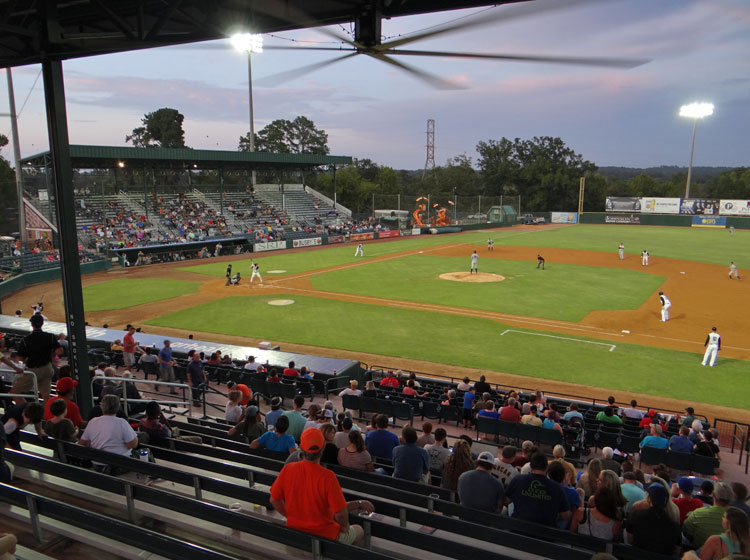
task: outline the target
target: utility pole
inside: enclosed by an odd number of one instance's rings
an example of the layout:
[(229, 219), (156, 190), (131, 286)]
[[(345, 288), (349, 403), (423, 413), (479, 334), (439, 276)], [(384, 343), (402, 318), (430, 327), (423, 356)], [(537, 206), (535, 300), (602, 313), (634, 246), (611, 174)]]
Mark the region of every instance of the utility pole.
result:
[(423, 179), (428, 170), (434, 169), (435, 165), (434, 149), (435, 131), (435, 119), (427, 119), (427, 129), (426, 160), (422, 178), (423, 176)]
[(9, 115), (11, 122), (11, 133), (15, 165), (16, 186), (18, 202), (18, 220), (21, 243), (24, 247), (27, 241), (25, 213), (25, 208), (23, 198), (23, 186), (22, 181), (21, 158), (16, 110), (11, 68), (6, 68), (6, 73), (10, 111)]

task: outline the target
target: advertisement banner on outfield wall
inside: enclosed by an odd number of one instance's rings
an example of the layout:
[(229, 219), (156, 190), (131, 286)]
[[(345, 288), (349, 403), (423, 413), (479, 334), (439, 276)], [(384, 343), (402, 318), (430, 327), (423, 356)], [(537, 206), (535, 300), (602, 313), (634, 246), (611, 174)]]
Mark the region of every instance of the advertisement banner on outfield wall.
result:
[(421, 228), (412, 228), (411, 233), (411, 235), (415, 236), (417, 235), (421, 235)]
[(551, 223), (565, 223), (574, 224), (578, 223), (578, 212), (551, 212)]
[(607, 197), (605, 211), (608, 212), (641, 212), (641, 199), (638, 197)]
[(746, 216), (750, 216), (750, 201), (746, 200), (730, 200), (722, 199), (720, 202), (720, 207), (719, 214), (723, 215)]
[(373, 240), (375, 235), (374, 232), (370, 232), (366, 233), (356, 233), (350, 234), (349, 239), (350, 241), (355, 242), (369, 240)]
[(378, 232), (378, 238), (388, 238), (399, 237), (400, 235), (400, 231), (398, 230), (391, 230), (389, 231), (382, 231)]
[(293, 240), (293, 248), (303, 247), (316, 246), (322, 244), (322, 238), (318, 237), (313, 238), (297, 239)]
[(692, 221), (691, 227), (723, 228), (722, 229), (726, 227), (726, 217), (715, 217), (697, 216), (693, 216)]
[(628, 215), (607, 215), (605, 218), (605, 223), (610, 224), (640, 224), (640, 216), (632, 214)]
[(331, 236), (328, 236), (328, 244), (343, 243), (345, 239), (343, 235), (335, 235)]
[(641, 212), (644, 213), (667, 214), (676, 214), (680, 213), (681, 202), (681, 198), (651, 198), (643, 197), (641, 200)]
[(276, 241), (272, 242), (255, 243), (253, 246), (253, 252), (261, 252), (274, 250), (285, 249), (286, 247), (286, 241)]
[(680, 214), (713, 216), (719, 214), (719, 200), (715, 199), (681, 199)]

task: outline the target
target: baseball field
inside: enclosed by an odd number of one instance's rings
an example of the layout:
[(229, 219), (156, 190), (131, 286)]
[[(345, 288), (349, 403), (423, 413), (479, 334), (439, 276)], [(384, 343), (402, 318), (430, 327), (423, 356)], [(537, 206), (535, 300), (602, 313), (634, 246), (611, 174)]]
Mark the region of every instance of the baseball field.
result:
[[(745, 282), (728, 278), (728, 264), (734, 260), (743, 271), (742, 257), (750, 254), (750, 232), (639, 226), (530, 226), (366, 243), (363, 257), (354, 257), (355, 243), (252, 255), (263, 273), (263, 284), (248, 285), (250, 255), (110, 271), (83, 278), (88, 322), (118, 327), (133, 322), (146, 330), (176, 336), (192, 333), (196, 338), (247, 344), (270, 339), (287, 350), (358, 359), (370, 364), (407, 368), (455, 377), (485, 373), (491, 380), (512, 385), (599, 396), (612, 393), (621, 401), (636, 395), (642, 400), (679, 409), (688, 403), (714, 408), (716, 416), (744, 415), (750, 398), (750, 345), (745, 314), (750, 305), (750, 291)], [(713, 325), (722, 334), (722, 349), (715, 369), (701, 366), (704, 339)], [(673, 302), (670, 321), (661, 323), (658, 290), (663, 290)], [(228, 262), (245, 277), (238, 286), (224, 286)], [(479, 253), (479, 275), (468, 276), (472, 251)], [(652, 254), (649, 267), (641, 266), (640, 254), (645, 248)], [(38, 286), (12, 296), (33, 300)], [(626, 245), (626, 260), (619, 260), (616, 248), (621, 241)], [(61, 297), (59, 285), (47, 291), (50, 301)], [(537, 254), (545, 256), (546, 269), (537, 268)], [(62, 306), (48, 305), (50, 319), (61, 320), (52, 310)], [(487, 251), (487, 237), (495, 241), (494, 252)]]

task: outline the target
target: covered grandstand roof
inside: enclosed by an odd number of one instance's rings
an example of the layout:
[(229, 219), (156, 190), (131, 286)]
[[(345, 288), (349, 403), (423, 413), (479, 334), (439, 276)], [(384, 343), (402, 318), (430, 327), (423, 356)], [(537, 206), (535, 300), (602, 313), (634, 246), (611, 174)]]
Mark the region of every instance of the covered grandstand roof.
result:
[[(87, 169), (123, 167), (133, 166), (138, 168), (147, 167), (193, 169), (296, 169), (307, 168), (323, 165), (345, 165), (353, 163), (351, 156), (335, 156), (308, 154), (230, 151), (222, 150), (205, 150), (185, 148), (148, 148), (78, 145), (70, 145), (72, 168)], [(47, 151), (21, 159), (22, 165), (32, 167), (43, 167), (48, 164), (50, 152)]]

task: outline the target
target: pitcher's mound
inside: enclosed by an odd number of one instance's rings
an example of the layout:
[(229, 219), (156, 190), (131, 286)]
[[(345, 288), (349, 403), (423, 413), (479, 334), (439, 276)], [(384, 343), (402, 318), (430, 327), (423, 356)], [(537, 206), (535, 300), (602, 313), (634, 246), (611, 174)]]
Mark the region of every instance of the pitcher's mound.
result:
[(462, 282), (500, 282), (506, 279), (504, 276), (498, 274), (486, 273), (471, 274), (466, 272), (452, 272), (450, 273), (445, 273), (440, 275), (439, 278), (446, 280)]

